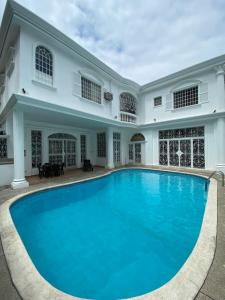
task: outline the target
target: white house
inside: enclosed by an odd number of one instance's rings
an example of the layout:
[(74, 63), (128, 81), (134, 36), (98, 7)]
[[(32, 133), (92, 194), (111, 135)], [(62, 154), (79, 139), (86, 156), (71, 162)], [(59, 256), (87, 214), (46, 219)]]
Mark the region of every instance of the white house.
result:
[(110, 168), (120, 165), (137, 164), (171, 166), (225, 171), (225, 96), (224, 73), (225, 55), (220, 56), (188, 68), (142, 86), (121, 76), (61, 32), (14, 1), (8, 1), (5, 10), (0, 31), (0, 181), (0, 185), (10, 184), (14, 188), (24, 187), (28, 185), (25, 176), (37, 174), (37, 167), (39, 163), (64, 161), (67, 168), (80, 167), (84, 158), (90, 159), (93, 164)]

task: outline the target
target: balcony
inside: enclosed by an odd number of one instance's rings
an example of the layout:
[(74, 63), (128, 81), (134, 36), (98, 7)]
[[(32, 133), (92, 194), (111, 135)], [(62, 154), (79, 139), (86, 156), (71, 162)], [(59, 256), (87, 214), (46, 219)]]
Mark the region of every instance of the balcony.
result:
[(120, 112), (120, 119), (122, 122), (133, 123), (135, 124), (137, 121), (137, 116), (134, 114), (126, 112)]

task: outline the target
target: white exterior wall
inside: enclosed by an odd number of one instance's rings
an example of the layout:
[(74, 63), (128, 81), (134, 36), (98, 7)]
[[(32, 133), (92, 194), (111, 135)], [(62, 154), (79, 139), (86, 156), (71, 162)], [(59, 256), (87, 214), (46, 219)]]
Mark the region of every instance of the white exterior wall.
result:
[[(5, 83), (5, 87), (4, 91), (0, 97), (0, 103), (1, 101), (0, 110), (0, 114), (3, 110), (3, 109), (12, 95), (13, 94), (19, 92), (19, 88), (20, 72), (20, 37), (19, 35), (11, 46), (15, 49), (14, 58), (13, 57), (14, 63), (14, 67), (12, 73), (9, 75), (8, 73), (10, 65), (10, 61), (7, 58), (8, 54), (9, 56), (9, 51), (7, 51), (5, 65), (4, 64)], [(0, 121), (0, 126), (1, 124), (1, 119)]]
[(13, 181), (14, 175), (14, 165), (12, 164), (0, 164), (0, 175), (1, 173), (0, 182), (0, 186), (3, 186), (8, 185)]
[[(211, 70), (204, 73), (183, 79), (178, 79), (171, 84), (164, 87), (156, 88), (153, 90), (142, 94), (141, 96), (144, 109), (143, 108), (144, 114), (142, 121), (144, 124), (162, 122), (195, 116), (199, 116), (205, 114), (212, 114), (214, 110), (219, 111), (218, 94), (216, 72), (215, 70)], [(189, 86), (198, 81), (204, 83), (208, 84), (208, 95), (207, 99), (203, 102), (196, 105), (184, 107), (176, 109), (167, 109), (166, 104), (167, 101), (166, 96), (171, 93), (175, 86), (177, 88), (184, 86)], [(154, 107), (154, 98), (162, 95), (162, 105)]]
[[(21, 64), (23, 68), (20, 74), (20, 85), (19, 90), (25, 89), (27, 96), (51, 103), (59, 105), (106, 118), (113, 119), (119, 118), (119, 94), (125, 91), (129, 91), (136, 96), (135, 91), (126, 87), (123, 88), (120, 83), (114, 80), (97, 68), (94, 69), (90, 62), (82, 60), (76, 53), (56, 42), (56, 41), (33, 29), (23, 28), (21, 31)], [(101, 104), (96, 103), (75, 95), (74, 92), (74, 72), (76, 73), (80, 71), (86, 74), (90, 73), (94, 78), (96, 73), (96, 80), (102, 81), (102, 91), (105, 90), (112, 92), (114, 97), (112, 102), (109, 102), (103, 99)], [(49, 49), (53, 55), (53, 87), (47, 86), (35, 80), (34, 58), (35, 48), (38, 45), (42, 45)]]

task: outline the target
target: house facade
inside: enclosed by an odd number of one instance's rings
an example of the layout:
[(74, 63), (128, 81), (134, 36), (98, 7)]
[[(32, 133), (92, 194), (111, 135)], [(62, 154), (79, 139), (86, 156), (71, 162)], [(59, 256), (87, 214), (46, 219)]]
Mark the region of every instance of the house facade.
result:
[(25, 177), (38, 174), (38, 165), (48, 162), (64, 162), (67, 168), (81, 168), (84, 159), (90, 159), (93, 165), (109, 168), (130, 164), (155, 165), (194, 168), (225, 171), (225, 84), (224, 79), (225, 55), (206, 61), (142, 86), (121, 76), (65, 35), (14, 1), (8, 1), (5, 10), (0, 31), (0, 185), (10, 184), (14, 188), (27, 187), (28, 183)]

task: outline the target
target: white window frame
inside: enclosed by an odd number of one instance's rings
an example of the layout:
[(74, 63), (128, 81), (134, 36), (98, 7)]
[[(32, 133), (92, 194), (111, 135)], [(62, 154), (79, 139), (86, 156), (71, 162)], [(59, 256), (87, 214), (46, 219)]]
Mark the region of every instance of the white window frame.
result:
[[(162, 102), (163, 100), (162, 96), (157, 96), (153, 98), (153, 106), (154, 108), (161, 107), (162, 106)], [(155, 105), (155, 99), (159, 99), (157, 98), (161, 98), (161, 104), (157, 105)]]
[[(35, 84), (49, 89), (56, 90), (55, 83), (55, 74), (56, 70), (55, 65), (55, 54), (53, 50), (50, 46), (45, 44), (46, 43), (40, 42), (35, 42), (33, 45), (33, 77), (32, 82)], [(36, 75), (36, 49), (38, 46), (42, 46), (46, 48), (47, 50), (51, 52), (52, 56), (52, 61), (53, 59), (52, 66), (52, 82), (53, 83), (49, 84), (48, 83), (38, 79)]]
[[(106, 146), (107, 148), (106, 139), (106, 133), (104, 132), (98, 132), (97, 135), (97, 157), (100, 158), (106, 158), (107, 154), (106, 152), (107, 152)], [(104, 140), (102, 137), (104, 134)]]
[[(80, 91), (79, 95), (80, 99), (86, 102), (88, 101), (90, 103), (95, 104), (93, 105), (103, 106), (104, 87), (104, 81), (98, 76), (100, 75), (91, 70), (87, 69), (81, 69), (83, 70), (79, 70), (78, 73), (74, 73), (79, 75), (79, 79)], [(82, 77), (88, 80), (101, 87), (101, 101), (100, 103), (90, 99), (83, 97), (82, 96)], [(74, 85), (78, 84), (75, 82), (73, 82)], [(76, 95), (76, 93), (73, 94)]]
[[(172, 94), (173, 104), (173, 110), (181, 109), (195, 106), (200, 104), (199, 95), (199, 84), (195, 84), (197, 83), (184, 87), (174, 90), (173, 90)], [(195, 87), (197, 87), (198, 91), (197, 92), (198, 101), (197, 103), (189, 104), (191, 105), (186, 105), (178, 107), (175, 108), (174, 105), (175, 98), (174, 97), (174, 93), (179, 92), (181, 92)]]

